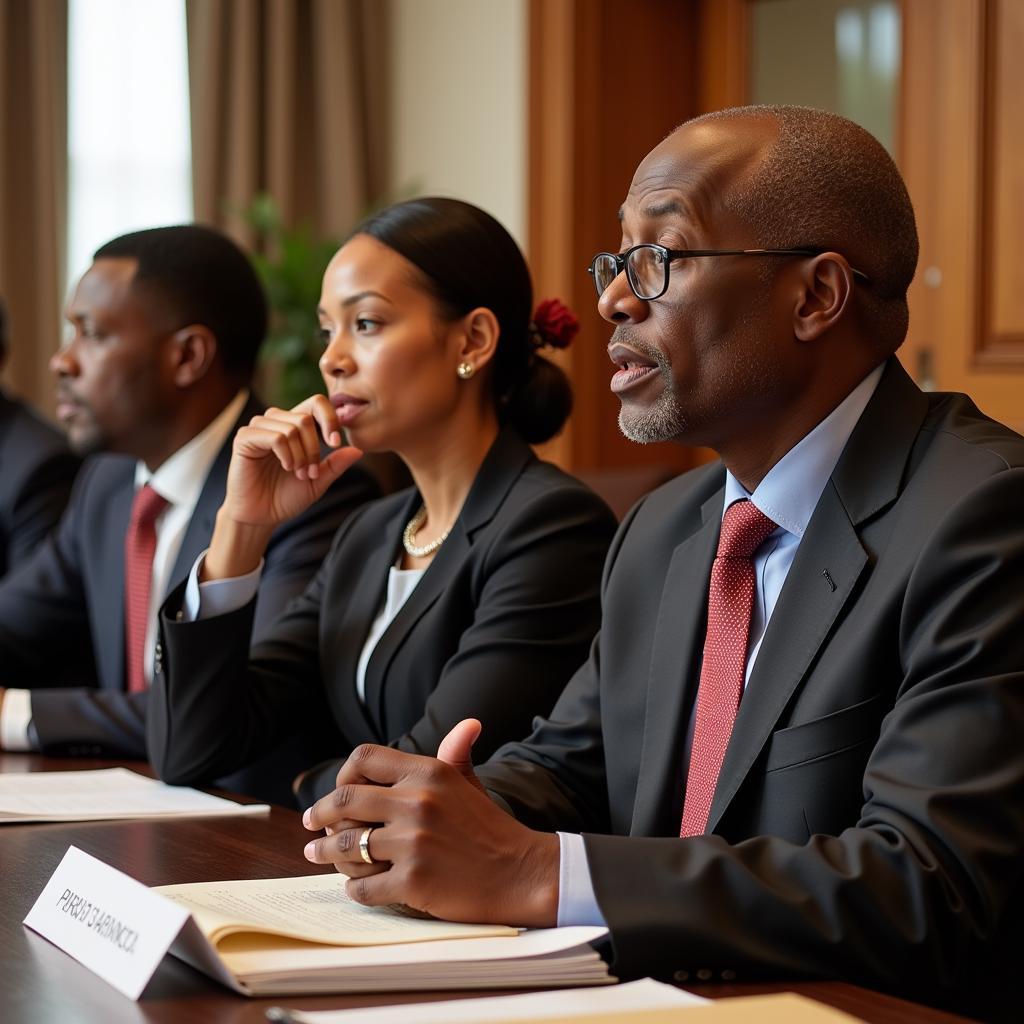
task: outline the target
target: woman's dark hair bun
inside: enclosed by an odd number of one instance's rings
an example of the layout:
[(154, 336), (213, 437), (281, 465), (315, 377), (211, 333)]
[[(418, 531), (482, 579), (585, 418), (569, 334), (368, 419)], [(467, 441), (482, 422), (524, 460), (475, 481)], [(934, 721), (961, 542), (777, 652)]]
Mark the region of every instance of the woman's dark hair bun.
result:
[(530, 361), (526, 375), (518, 386), (514, 387), (505, 398), (503, 419), (507, 420), (528, 443), (538, 444), (551, 439), (560, 432), (572, 410), (573, 404), (573, 395), (570, 381), (562, 368), (535, 352)]
[(555, 436), (562, 428), (572, 408), (572, 388), (564, 371), (538, 353), (540, 346), (565, 347), (579, 328), (571, 312), (557, 300), (546, 300), (531, 319), (532, 287), (527, 266), (515, 240), (497, 220), (474, 205), (451, 198), (425, 197), (398, 203), (370, 216), (353, 234), (366, 234), (402, 255), (425, 275), (427, 284), (445, 315), (455, 320), (479, 306), (493, 311), (500, 327), (498, 347), (491, 365), (494, 397), (499, 420), (510, 424), (528, 442), (538, 444)]

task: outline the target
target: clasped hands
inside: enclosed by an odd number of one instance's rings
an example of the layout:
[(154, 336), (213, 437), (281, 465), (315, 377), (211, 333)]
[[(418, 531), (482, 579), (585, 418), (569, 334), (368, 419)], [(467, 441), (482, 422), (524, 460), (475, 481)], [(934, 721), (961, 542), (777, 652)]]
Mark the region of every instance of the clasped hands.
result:
[[(445, 920), (543, 927), (555, 926), (557, 917), (560, 844), (557, 835), (529, 830), (493, 803), (473, 772), (470, 751), (482, 728), (476, 719), (467, 719), (456, 725), (440, 745), (437, 758), (413, 755), (382, 746), (363, 745), (355, 749), (337, 775), (337, 788), (308, 809), (302, 818), (306, 828), (327, 834), (306, 844), (304, 854), (312, 863), (331, 864), (348, 877), (347, 890), (352, 899), (367, 906), (403, 904)], [(373, 829), (364, 845), (374, 863), (364, 863), (359, 843), (367, 828)]]

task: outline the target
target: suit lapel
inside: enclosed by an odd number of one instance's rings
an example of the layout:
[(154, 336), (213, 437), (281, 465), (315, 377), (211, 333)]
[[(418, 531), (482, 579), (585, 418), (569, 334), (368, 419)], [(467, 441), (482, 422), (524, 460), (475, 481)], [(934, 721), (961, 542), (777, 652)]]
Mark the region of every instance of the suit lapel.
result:
[(846, 446), (812, 516), (770, 620), (738, 712), (710, 810), (707, 831), (713, 832), (830, 634), (868, 565), (868, 557), (859, 539), (857, 527), (896, 500), (907, 460), (927, 410), (927, 400), (893, 358)]
[(230, 460), (231, 444), (230, 439), (218, 455), (207, 477), (177, 553), (172, 571), (167, 582), (167, 589), (163, 597), (167, 596), (174, 587), (187, 577), (200, 553), (208, 547), (213, 533), (217, 511), (223, 502), (226, 484), (227, 466)]
[(370, 735), (380, 742), (387, 742), (380, 728), (380, 717), (375, 698), (371, 696), (370, 670), (380, 645), (375, 650), (367, 669), (365, 693), (366, 704), (359, 700), (355, 684), (356, 672), (364, 644), (373, 623), (383, 607), (390, 568), (396, 563), (401, 545), (401, 531), (419, 504), (419, 495), (413, 490), (406, 501), (400, 503), (393, 514), (380, 525), (380, 542), (367, 551), (355, 576), (346, 579), (347, 600), (343, 610), (332, 604), (331, 612), (342, 616), (345, 622), (344, 639), (333, 648), (333, 675), (336, 681), (333, 698), (338, 710), (340, 721), (356, 723), (355, 735)]
[(100, 678), (104, 684), (120, 689), (125, 685), (125, 552), (124, 548), (135, 490), (134, 485), (135, 463), (125, 458), (123, 469), (118, 470), (119, 478), (110, 491), (106, 506), (108, 511), (105, 517), (100, 550), (91, 547), (88, 538), (83, 538), (83, 543), (91, 549), (83, 556), (91, 563), (90, 568), (99, 582), (98, 614), (94, 614), (95, 630), (98, 639), (96, 655), (101, 665)]
[[(458, 575), (461, 566), (470, 556), (475, 536), (494, 518), (510, 490), (528, 463), (535, 458), (529, 446), (511, 429), (504, 429), (499, 434), (484, 460), (459, 515), (447, 538), (408, 599), (382, 636), (369, 660), (366, 675), (366, 706), (378, 723), (384, 723), (384, 690), (391, 661), (417, 623)], [(397, 555), (401, 529), (418, 507), (420, 499), (417, 492), (398, 526), (392, 564)]]
[(674, 805), (685, 778), (681, 754), (687, 723), (687, 706), (699, 679), (693, 670), (704, 641), (708, 581), (719, 537), (724, 489), (720, 489), (701, 506), (701, 525), (674, 550), (665, 580), (653, 642), (647, 693), (645, 722), (633, 817), (630, 830), (631, 835), (659, 835), (665, 809)]

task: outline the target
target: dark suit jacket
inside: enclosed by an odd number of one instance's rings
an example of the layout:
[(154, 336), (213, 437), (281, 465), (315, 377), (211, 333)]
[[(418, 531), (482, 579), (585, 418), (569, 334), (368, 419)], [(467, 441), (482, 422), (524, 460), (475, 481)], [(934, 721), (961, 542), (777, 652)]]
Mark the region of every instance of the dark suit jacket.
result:
[[(124, 584), (124, 543), (134, 492), (135, 460), (124, 456), (102, 455), (87, 459), (59, 528), (28, 563), (0, 583), (0, 686), (33, 688), (31, 712), (43, 753), (145, 757), (145, 717), (150, 695), (125, 693)], [(291, 598), (300, 594), (319, 567), (340, 524), (353, 509), (377, 495), (377, 488), (359, 467), (352, 468), (307, 513), (277, 530), (269, 544), (254, 634), (264, 636)], [(230, 437), (211, 467), (170, 576), (174, 584), (184, 579), (201, 551), (209, 545), (216, 512), (223, 499), (231, 448)], [(234, 429), (246, 423), (263, 408), (250, 398)]]
[(27, 406), (0, 392), (0, 578), (27, 559), (56, 525), (67, 503), (80, 462), (70, 451), (62, 434), (39, 417)]
[(508, 746), (480, 770), (486, 786), (533, 828), (582, 832), (597, 900), (611, 928), (616, 974), (685, 976), (697, 970), (839, 977), (989, 1014), (1013, 993), (1016, 1012), (1024, 994), (1018, 960), (1024, 941), (1024, 439), (986, 418), (962, 395), (921, 393), (893, 359), (851, 437), (808, 525), (762, 642), (726, 752), (705, 837), (678, 839), (685, 780), (684, 737), (699, 675), (709, 575), (720, 529), (725, 470), (718, 464), (698, 469), (660, 488), (635, 508), (613, 542), (603, 581), (603, 628), (589, 662), (575, 675), (551, 715), (525, 742)]
[[(162, 612), (164, 674), (155, 682), (148, 734), (153, 763), (162, 778), (175, 783), (196, 783), (241, 766), (284, 735), (318, 716), (337, 723), (336, 759), (363, 742), (389, 743), (406, 751), (434, 755), (440, 740), (457, 721), (472, 714), (485, 724), (477, 749), (481, 757), (528, 728), (534, 715), (549, 711), (573, 667), (584, 655), (598, 625), (600, 568), (615, 526), (610, 510), (591, 491), (550, 464), (541, 462), (514, 432), (505, 429), (491, 448), (449, 537), (374, 650), (366, 672), (366, 705), (359, 701), (355, 686), (356, 666), (370, 627), (383, 605), (389, 568), (397, 561), (404, 526), (420, 505), (414, 488), (365, 507), (345, 524), (318, 576), (272, 632), (248, 654), (252, 607), (193, 624), (174, 621), (183, 594), (176, 590)], [(332, 790), (339, 760), (311, 774), (303, 799)]]

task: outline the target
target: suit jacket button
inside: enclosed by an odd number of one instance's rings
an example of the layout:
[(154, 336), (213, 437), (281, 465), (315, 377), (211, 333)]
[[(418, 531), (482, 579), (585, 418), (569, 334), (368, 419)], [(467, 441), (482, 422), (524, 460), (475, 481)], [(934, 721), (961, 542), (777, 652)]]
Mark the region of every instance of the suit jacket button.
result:
[(723, 969), (720, 973), (721, 980), (726, 981), (731, 981), (736, 979), (736, 971), (731, 969)]
[(690, 977), (690, 972), (687, 970), (676, 970), (673, 974), (673, 980), (680, 982), (688, 981)]
[(706, 969), (701, 969), (696, 972), (698, 980), (706, 981), (712, 979), (713, 973), (710, 969), (704, 968)]

